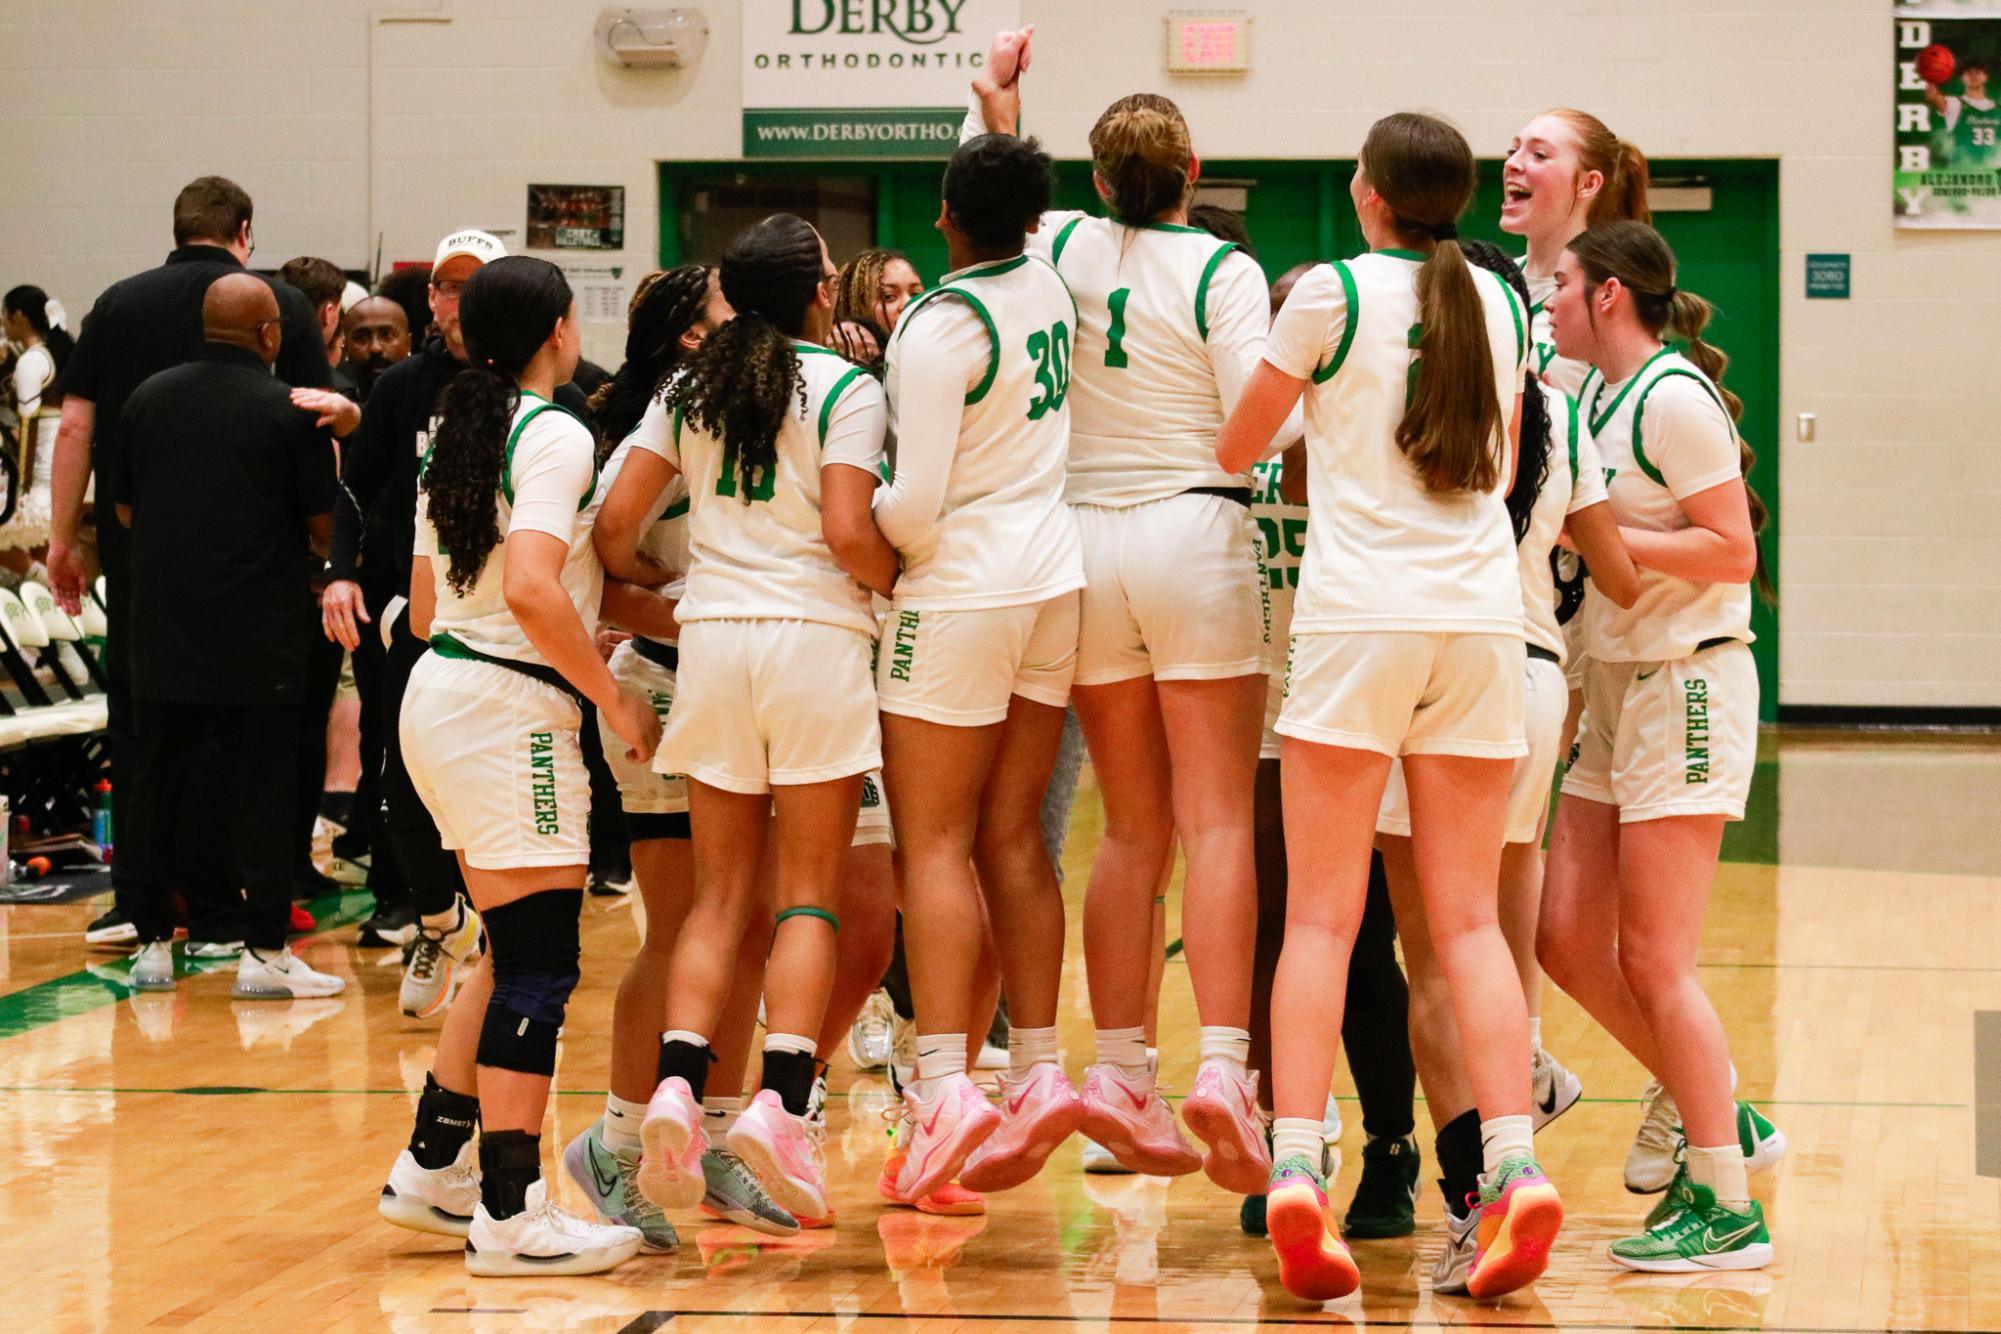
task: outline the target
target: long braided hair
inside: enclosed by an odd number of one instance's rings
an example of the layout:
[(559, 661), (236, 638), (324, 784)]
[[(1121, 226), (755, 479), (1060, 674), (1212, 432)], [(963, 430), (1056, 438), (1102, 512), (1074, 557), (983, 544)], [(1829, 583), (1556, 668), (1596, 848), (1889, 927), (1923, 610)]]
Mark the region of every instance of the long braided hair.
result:
[(428, 497), (430, 518), (443, 552), (448, 553), (447, 586), (462, 595), (476, 583), (486, 558), (501, 540), (495, 496), (502, 484), (508, 434), (520, 395), (518, 379), (571, 309), (572, 292), (560, 269), (544, 260), (511, 255), (485, 264), (467, 280), (461, 297), (460, 318), (471, 365), (452, 379), (442, 399), (442, 416), (420, 483)]
[(703, 317), (708, 301), (713, 268), (694, 263), (653, 275), (635, 296), (630, 309), (624, 362), (613, 377), (593, 394), (589, 403), (599, 434), (599, 455), (606, 456), (635, 428), (649, 405), (682, 361), (681, 338)]
[[(1549, 472), (1550, 413), (1533, 371), (1525, 375), (1522, 390), (1522, 417), (1518, 458), (1514, 480), (1505, 500), (1517, 544), (1521, 542), (1528, 531), (1530, 516), (1546, 484)], [(1523, 311), (1531, 306), (1525, 279), (1517, 264), (1494, 243), (1470, 239), (1462, 244), (1467, 262), (1496, 274), (1514, 291)]]
[(722, 474), (739, 479), (738, 494), (749, 505), (761, 471), (768, 478), (777, 463), (777, 436), (795, 400), (805, 410), (805, 384), (793, 339), (802, 333), (807, 312), (823, 283), (824, 250), (818, 233), (800, 217), (781, 212), (746, 229), (733, 240), (720, 263), (721, 288), (736, 316), (710, 336), (663, 392), (665, 407), (723, 443)]

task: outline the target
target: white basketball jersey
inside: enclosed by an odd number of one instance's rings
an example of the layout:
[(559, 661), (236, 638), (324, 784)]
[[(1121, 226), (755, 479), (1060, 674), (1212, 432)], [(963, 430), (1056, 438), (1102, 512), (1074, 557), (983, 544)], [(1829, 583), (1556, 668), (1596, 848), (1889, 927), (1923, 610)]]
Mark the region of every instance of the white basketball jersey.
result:
[[(1549, 418), (1548, 473), (1531, 513), (1527, 530), (1517, 547), (1522, 594), (1524, 627), (1526, 640), (1555, 654), (1561, 663), (1567, 654), (1564, 636), (1557, 618), (1558, 596), (1551, 559), (1558, 535), (1569, 515), (1607, 499), (1602, 465), (1576, 401), (1545, 384), (1539, 387)], [(1519, 466), (1527, 469), (1533, 462), (1524, 455)]]
[[(1441, 494), (1426, 490), (1395, 438), (1405, 411), (1420, 328), (1415, 280), (1423, 255), (1388, 249), (1309, 271), (1296, 284), (1273, 326), (1267, 358), (1278, 370), (1311, 382), (1305, 390), (1311, 521), (1292, 628), (1294, 633), (1364, 630), (1522, 634), (1521, 586), (1505, 502), (1506, 467), (1488, 492)], [(1527, 356), (1525, 315), (1499, 276), (1473, 271), (1482, 303), (1503, 433), (1513, 411)], [(1504, 433), (1492, 444), (1505, 465), (1507, 443)]]
[[(1581, 403), (1607, 473), (1607, 495), (1620, 525), (1660, 532), (1684, 530), (1690, 524), (1681, 499), (1742, 478), (1737, 431), (1713, 383), (1686, 358), (1664, 347), (1625, 382), (1609, 385), (1595, 368), (1588, 374)], [(1751, 590), (1749, 583), (1701, 583), (1640, 566), (1638, 600), (1626, 610), (1587, 590), (1586, 640), (1589, 656), (1607, 662), (1672, 660), (1688, 656), (1707, 640), (1732, 637), (1750, 643)]]
[(508, 606), (504, 593), (506, 540), (512, 532), (534, 531), (558, 538), (568, 545), (558, 580), (587, 628), (596, 629), (604, 575), (590, 536), (595, 513), (595, 440), (587, 427), (566, 409), (525, 391), (520, 397), (508, 433), (499, 489), (494, 500), (500, 541), (489, 552), (473, 585), (461, 594), (448, 584), (450, 562), (430, 519), (429, 493), (419, 486), (414, 554), (431, 557), (435, 599), (432, 636), (447, 635), (480, 654), (547, 666)]
[(1558, 355), (1551, 331), (1547, 304), (1555, 292), (1555, 277), (1533, 277), (1526, 274), (1526, 257), (1521, 260), (1531, 302), (1529, 312), (1531, 351), (1530, 367), (1544, 382), (1565, 395), (1577, 396), (1588, 367), (1586, 363)]
[(1081, 544), (1064, 496), (1071, 427), (1069, 401), (1078, 311), (1059, 275), (1047, 262), (1028, 254), (952, 272), (904, 311), (887, 351), (887, 379), (893, 426), (902, 449), (913, 424), (901, 416), (902, 363), (911, 344), (938, 338), (941, 328), (972, 319), (984, 328), (986, 348), (955, 371), (956, 382), (968, 385), (942, 507), (930, 529), (902, 551), (903, 567), (895, 589), (897, 605), (916, 609), (1001, 607), (1042, 601), (1084, 585)]
[[(638, 549), (661, 567), (684, 577), (667, 588), (668, 596), (678, 596), (683, 587), (690, 560), (687, 519), (689, 507), (685, 478), (678, 473), (655, 501), (643, 527)], [(601, 509), (635, 448), (665, 456), (659, 444), (671, 431), (671, 419), (656, 398), (632, 433), (616, 448), (601, 470), (593, 511)]]
[(869, 593), (837, 564), (823, 537), (821, 510), (821, 467), (842, 462), (875, 474), (882, 464), (887, 405), (880, 384), (828, 348), (797, 342), (805, 403), (793, 399), (777, 437), (775, 466), (742, 479), (737, 468), (724, 473), (722, 441), (677, 416), (672, 425), (665, 456), (685, 475), (690, 500), (689, 541), (691, 558), (687, 586), (676, 616), (682, 624), (699, 619), (774, 618), (824, 622), (875, 634)]
[(1125, 506), (1173, 496), (1194, 487), (1248, 488), (1248, 478), (1223, 472), (1213, 457), (1218, 429), (1263, 352), (1269, 321), (1268, 295), (1261, 268), (1238, 248), (1197, 228), (1159, 224), (1131, 226), (1079, 213), (1051, 212), (1029, 239), (1032, 250), (1048, 257), (1068, 285), (1077, 305), (1068, 497), (1073, 503)]

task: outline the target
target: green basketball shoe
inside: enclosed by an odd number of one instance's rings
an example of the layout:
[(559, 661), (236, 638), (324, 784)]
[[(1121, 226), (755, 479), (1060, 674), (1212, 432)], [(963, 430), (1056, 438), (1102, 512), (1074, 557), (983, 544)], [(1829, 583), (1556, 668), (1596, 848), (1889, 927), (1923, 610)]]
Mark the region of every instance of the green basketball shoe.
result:
[(1684, 1172), (1671, 1189), (1671, 1195), (1687, 1192), (1684, 1204), (1640, 1235), (1612, 1243), (1608, 1249), (1610, 1259), (1623, 1267), (1643, 1272), (1670, 1273), (1760, 1269), (1770, 1263), (1773, 1250), (1760, 1204), (1754, 1200), (1743, 1214), (1719, 1206), (1710, 1187), (1687, 1183)]

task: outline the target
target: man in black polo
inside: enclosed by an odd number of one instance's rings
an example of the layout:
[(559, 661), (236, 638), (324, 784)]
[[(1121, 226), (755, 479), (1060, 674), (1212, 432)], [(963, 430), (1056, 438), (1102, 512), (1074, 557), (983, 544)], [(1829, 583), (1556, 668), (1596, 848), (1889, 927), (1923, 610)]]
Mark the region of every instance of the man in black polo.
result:
[(279, 302), (271, 288), (254, 275), (236, 272), (210, 284), (202, 305), (205, 339), (194, 360), (153, 375), (129, 394), (118, 421), (122, 452), (110, 482), (120, 521), (129, 526), (128, 666), (135, 707), (134, 786), (117, 858), (128, 876), (120, 894), (139, 936), (131, 980), (139, 990), (173, 988), (171, 890), (180, 884), (211, 937), (230, 932), (245, 943), (232, 996), (246, 1000), (334, 995), (344, 983), (310, 968), (285, 946), (291, 901), (291, 818), (297, 783), (296, 751), (311, 626), (298, 610), (307, 591), (309, 553), (328, 551), (336, 479), (331, 441), (269, 371), (281, 348)]
[[(172, 210), (175, 247), (162, 266), (117, 282), (99, 296), (62, 371), (63, 410), (53, 458), (51, 539), (46, 561), (57, 602), (74, 615), (79, 612), (87, 578), (77, 536), (93, 468), (105, 490), (125, 448), (119, 425), (127, 397), (149, 376), (194, 358), (203, 345), (202, 303), (210, 284), (223, 275), (241, 273), (253, 248), (251, 199), (239, 186), (221, 177), (202, 177), (182, 189)], [(108, 706), (115, 828), (123, 829), (132, 788), (130, 749), (133, 741), (126, 598), (130, 565), (129, 536), (107, 516), (98, 525), (98, 553), (106, 581)], [(283, 339), (276, 367), (278, 376), (291, 385), (326, 386), (330, 371), (309, 303), (291, 286), (264, 278), (279, 306)], [(91, 943), (120, 943), (133, 939), (132, 927), (117, 908), (90, 927)], [(114, 884), (122, 888), (126, 880), (121, 859), (113, 865)]]

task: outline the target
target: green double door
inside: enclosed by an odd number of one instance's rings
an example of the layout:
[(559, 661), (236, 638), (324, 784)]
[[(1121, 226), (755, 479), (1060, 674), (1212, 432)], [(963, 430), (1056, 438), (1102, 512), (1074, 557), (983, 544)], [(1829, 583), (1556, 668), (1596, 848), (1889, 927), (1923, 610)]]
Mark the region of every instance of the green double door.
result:
[[(1741, 429), (1760, 457), (1750, 479), (1772, 512), (1762, 543), (1774, 580), (1778, 580), (1779, 416), (1778, 336), (1779, 324), (1778, 165), (1771, 160), (1657, 160), (1652, 165), (1657, 184), (1675, 182), (1676, 209), (1656, 214), (1655, 223), (1680, 257), (1679, 286), (1707, 297), (1719, 311), (1706, 337), (1731, 356), (1727, 383), (1745, 402)], [(938, 210), (938, 164), (750, 164), (684, 163), (660, 166), (660, 263), (713, 262), (737, 227), (773, 211), (796, 211), (821, 227), (837, 262), (864, 245), (892, 246), (908, 255), (928, 283), (946, 271), (945, 244), (933, 226)], [(1204, 162), (1204, 198), (1241, 211), (1268, 279), (1301, 262), (1351, 256), (1365, 249), (1347, 193), (1353, 161), (1226, 161)], [(1753, 614), (1763, 720), (1775, 719), (1778, 700), (1778, 624), (1773, 610), (1759, 600)], [(1461, 229), (1519, 253), (1521, 242), (1499, 232), (1500, 163), (1483, 162), (1479, 195)], [(1086, 163), (1060, 163), (1056, 206), (1100, 211)]]

